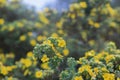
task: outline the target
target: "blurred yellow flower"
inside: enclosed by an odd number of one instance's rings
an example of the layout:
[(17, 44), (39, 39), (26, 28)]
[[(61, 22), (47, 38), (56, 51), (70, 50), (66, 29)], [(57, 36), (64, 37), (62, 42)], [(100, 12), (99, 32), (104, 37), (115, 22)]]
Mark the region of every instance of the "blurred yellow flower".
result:
[(32, 39), (31, 41), (30, 39), (30, 44), (33, 46), (35, 46), (37, 42), (35, 41), (37, 40)]
[(35, 73), (35, 77), (38, 78), (42, 78), (43, 74), (41, 70), (40, 71), (36, 71)]
[(8, 71), (6, 67), (5, 66), (1, 66), (1, 70), (0, 68), (1, 74), (6, 75), (8, 74)]
[(49, 60), (49, 59), (45, 53), (41, 59), (42, 62), (45, 62)]
[(68, 56), (69, 52), (69, 50), (68, 49), (64, 49), (63, 52), (64, 56)]
[(86, 2), (80, 2), (80, 7), (83, 8), (87, 8), (87, 6)]
[(73, 80), (83, 80), (82, 76), (77, 76), (73, 78), (75, 79)]
[(94, 25), (95, 28), (99, 28), (100, 26), (101, 25), (97, 22), (95, 22)]
[(54, 37), (58, 37), (58, 34), (56, 33), (52, 33), (52, 35), (50, 36)]
[(21, 41), (25, 41), (26, 40), (26, 36), (25, 35), (21, 35), (19, 39)]
[(48, 62), (43, 63), (41, 64), (41, 68), (46, 69), (50, 69), (49, 64), (48, 66)]
[(32, 61), (29, 59), (22, 59), (19, 61), (25, 65), (25, 67), (30, 67), (32, 65)]
[[(0, 25), (3, 25), (5, 21), (4, 20), (3, 18), (0, 18)], [(5, 0), (3, 0), (3, 1), (4, 1)]]
[(105, 58), (107, 64), (109, 61), (110, 61), (115, 59), (114, 55), (107, 55)]
[(27, 57), (33, 57), (33, 53), (34, 52), (30, 51), (27, 53)]
[(103, 76), (104, 80), (115, 80), (115, 75), (111, 73), (104, 73)]
[(93, 50), (86, 52), (85, 55), (86, 58), (91, 56), (95, 56), (95, 51)]
[(63, 40), (58, 40), (58, 46), (61, 47), (65, 47), (66, 46), (66, 42)]
[(42, 36), (37, 36), (37, 41), (41, 41), (43, 38)]

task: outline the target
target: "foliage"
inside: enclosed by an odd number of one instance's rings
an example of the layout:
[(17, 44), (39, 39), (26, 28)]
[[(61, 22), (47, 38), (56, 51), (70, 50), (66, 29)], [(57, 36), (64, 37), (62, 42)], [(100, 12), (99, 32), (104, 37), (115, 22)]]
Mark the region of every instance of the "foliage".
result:
[(28, 6), (24, 4), (19, 0), (10, 0), (9, 2), (6, 0), (0, 0), (0, 80), (120, 80), (120, 41), (120, 17), (119, 12), (120, 14), (120, 8), (115, 8), (110, 4), (110, 0), (78, 0), (75, 2), (71, 3), (68, 10), (62, 12), (61, 14), (55, 10), (47, 8), (40, 12), (35, 12), (34, 9), (29, 8)]

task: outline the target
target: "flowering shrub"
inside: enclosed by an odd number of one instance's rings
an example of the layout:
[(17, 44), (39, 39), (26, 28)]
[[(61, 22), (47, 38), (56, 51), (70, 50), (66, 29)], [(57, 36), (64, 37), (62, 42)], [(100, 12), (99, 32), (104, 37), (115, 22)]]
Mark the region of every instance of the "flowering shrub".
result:
[[(120, 8), (115, 8), (110, 4), (110, 0), (78, 0), (70, 5), (69, 9), (61, 13), (61, 14), (55, 10), (50, 9), (46, 8), (41, 12), (35, 12), (34, 9), (30, 9), (24, 4), (19, 1), (21, 0), (0, 0), (0, 80), (120, 80), (120, 48), (120, 44), (119, 46), (120, 40), (120, 17), (119, 12), (120, 14)], [(114, 42), (108, 42), (112, 40)]]
[(112, 42), (108, 43), (105, 47), (105, 49), (100, 52), (97, 53), (97, 52), (93, 50), (86, 52), (84, 57), (81, 57), (77, 60), (71, 57), (67, 57), (68, 53), (69, 55), (69, 51), (66, 47), (66, 43), (62, 38), (56, 37), (51, 37), (47, 39), (41, 44), (38, 44), (35, 46), (33, 52), (35, 53), (29, 52), (28, 51), (26, 58), (21, 58), (20, 61), (16, 61), (14, 65), (14, 55), (15, 54), (11, 53), (4, 55), (1, 51), (0, 56), (0, 69), (1, 79), (8, 79), (6, 80), (13, 79), (17, 80), (21, 79), (26, 80), (26, 79), (35, 80), (41, 79), (46, 80), (60, 79), (61, 80), (91, 80), (89, 79), (96, 80), (119, 80), (120, 78), (119, 74), (120, 74), (120, 55), (120, 50), (116, 48), (115, 44)]

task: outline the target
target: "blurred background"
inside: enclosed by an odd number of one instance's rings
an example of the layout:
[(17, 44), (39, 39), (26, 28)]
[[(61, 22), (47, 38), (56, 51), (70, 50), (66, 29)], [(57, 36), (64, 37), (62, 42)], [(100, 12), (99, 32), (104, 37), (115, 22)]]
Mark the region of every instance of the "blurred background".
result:
[[(67, 41), (68, 47), (70, 51), (70, 56), (73, 56), (77, 58), (78, 55), (83, 56), (85, 51), (87, 51), (91, 49), (94, 49), (99, 51), (103, 48), (102, 46), (108, 41), (112, 41), (116, 42), (117, 46), (118, 47), (119, 47), (120, 41), (119, 42), (120, 36), (120, 28), (119, 24), (120, 18), (119, 14), (120, 10), (119, 5), (119, 0), (106, 0), (102, 2), (103, 1), (93, 0), (85, 0), (85, 2), (82, 0), (43, 0), (0, 0), (0, 44), (1, 52), (7, 53), (11, 53), (11, 52), (17, 55), (15, 59), (19, 60), (20, 58), (25, 56), (28, 51), (32, 51), (34, 47), (37, 43), (40, 43), (48, 37), (53, 36), (57, 36), (62, 37)], [(79, 2), (84, 2), (82, 3)]]

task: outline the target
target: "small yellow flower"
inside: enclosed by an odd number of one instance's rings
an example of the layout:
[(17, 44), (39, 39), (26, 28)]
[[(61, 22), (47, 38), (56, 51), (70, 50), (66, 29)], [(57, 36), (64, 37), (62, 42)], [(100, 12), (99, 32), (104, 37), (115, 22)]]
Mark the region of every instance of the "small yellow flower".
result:
[(99, 28), (100, 26), (100, 24), (96, 22), (95, 21), (94, 26), (95, 28)]
[(49, 60), (49, 57), (48, 59), (47, 55), (44, 54), (41, 60), (43, 62), (45, 62)]
[(83, 80), (82, 76), (77, 76), (73, 78), (75, 79), (73, 80)]
[(25, 41), (26, 40), (26, 36), (25, 35), (21, 35), (19, 39), (21, 41)]
[(94, 50), (90, 50), (92, 51), (89, 51), (85, 53), (85, 57), (95, 56), (93, 55), (95, 55), (95, 51)]
[(105, 73), (103, 75), (104, 80), (115, 80), (115, 74)]
[(32, 61), (29, 59), (21, 59), (20, 62), (24, 64), (25, 67), (30, 67), (32, 65)]
[(42, 36), (37, 36), (37, 41), (41, 41), (43, 38)]
[(43, 63), (41, 64), (41, 68), (46, 69), (50, 69), (49, 64), (48, 66), (48, 62)]
[(3, 18), (0, 18), (0, 25), (4, 24), (4, 22), (5, 22)]
[(27, 57), (33, 57), (33, 53), (34, 52), (30, 51), (27, 53)]
[(65, 47), (66, 46), (66, 42), (63, 40), (58, 40), (58, 46), (61, 47)]
[(36, 40), (32, 39), (31, 41), (30, 39), (30, 44), (33, 46), (37, 45), (36, 44)]
[(35, 77), (38, 78), (42, 78), (43, 74), (41, 70), (40, 71), (36, 71), (35, 73)]
[(80, 73), (81, 73), (86, 70), (87, 71), (92, 68), (91, 67), (90, 65), (85, 65), (81, 67), (78, 69), (79, 74)]
[(86, 2), (80, 2), (80, 7), (83, 8), (87, 8), (87, 6)]
[(68, 49), (64, 49), (63, 52), (64, 56), (67, 56), (69, 54), (69, 50)]
[(52, 35), (50, 36), (54, 37), (58, 37), (58, 34), (56, 33), (52, 33)]
[(1, 72), (3, 75), (7, 75), (8, 73), (8, 71), (6, 67), (4, 66), (1, 67)]
[(108, 57), (107, 55), (105, 59), (106, 61), (107, 64), (108, 62), (115, 59), (114, 55), (108, 55)]
[(95, 69), (94, 67), (94, 71), (97, 75), (99, 71), (99, 69), (97, 67)]

